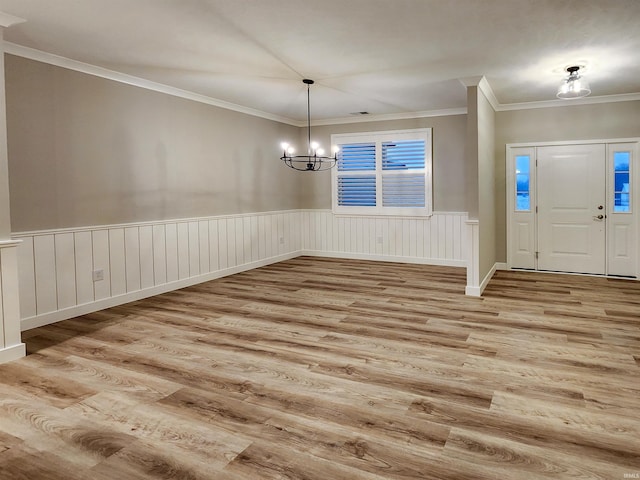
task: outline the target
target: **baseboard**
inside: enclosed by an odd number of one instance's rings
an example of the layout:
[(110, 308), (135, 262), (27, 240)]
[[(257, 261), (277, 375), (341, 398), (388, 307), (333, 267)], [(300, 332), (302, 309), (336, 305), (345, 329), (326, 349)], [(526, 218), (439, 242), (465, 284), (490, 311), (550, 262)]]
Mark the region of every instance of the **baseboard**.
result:
[(470, 296), (476, 297), (480, 297), (482, 293), (480, 287), (472, 286), (466, 286), (465, 289), (465, 295)]
[(321, 257), (334, 258), (391, 262), (417, 264), (445, 266), (458, 267), (466, 268), (468, 263), (464, 260), (442, 259), (431, 258), (413, 257), (386, 255), (368, 254), (342, 252), (311, 250), (304, 250), (300, 252), (301, 255)]
[(24, 343), (21, 343), (13, 346), (0, 349), (0, 364), (16, 360), (25, 356), (26, 354), (26, 347)]
[(24, 331), (105, 309), (183, 288), (264, 266), (298, 257), (302, 253), (297, 251), (233, 267), (156, 286), (100, 300), (23, 319), (21, 323), (21, 331)]
[(494, 263), (490, 270), (484, 278), (479, 286), (480, 294), (481, 296), (489, 282), (495, 273), (498, 267), (498, 263)]
[(466, 286), (465, 291), (465, 295), (471, 296), (480, 297), (488, 284), (497, 270), (506, 270), (506, 264), (496, 262), (487, 274), (482, 281), (479, 286)]
[(21, 324), (21, 331), (24, 331), (102, 310), (145, 298), (216, 279), (290, 259), (303, 255), (322, 257), (378, 261), (458, 267), (466, 268), (466, 261), (447, 259), (425, 258), (387, 255), (366, 254), (310, 250), (301, 250), (268, 258), (260, 261), (246, 263), (241, 265), (156, 286), (83, 304), (22, 319)]

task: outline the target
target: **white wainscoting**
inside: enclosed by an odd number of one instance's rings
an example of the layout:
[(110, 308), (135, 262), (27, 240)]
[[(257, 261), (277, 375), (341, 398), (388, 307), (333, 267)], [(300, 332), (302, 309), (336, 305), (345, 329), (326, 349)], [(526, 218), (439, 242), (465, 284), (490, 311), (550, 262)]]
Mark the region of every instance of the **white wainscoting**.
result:
[[(300, 211), (282, 211), (264, 213), (179, 220), (20, 233), (12, 236), (22, 241), (17, 248), (20, 296), (21, 326), (24, 330), (205, 281), (298, 256), (301, 250)], [(94, 273), (102, 271), (102, 279), (94, 279)]]
[(166, 221), (18, 233), (12, 236), (22, 242), (17, 248), (20, 296), (21, 328), (25, 330), (150, 296), (302, 255), (366, 259), (467, 267), (467, 213), (436, 213), (427, 218), (336, 216), (329, 210), (294, 210)]
[(483, 280), (484, 286), (481, 285), (479, 268), (480, 266), (479, 254), (480, 256), (480, 244), (479, 239), (480, 235), (479, 230), (479, 221), (476, 219), (466, 220), (467, 232), (468, 258), (467, 269), (467, 285), (465, 289), (465, 295), (480, 297), (484, 288), (489, 280), (487, 279)]
[(4, 363), (24, 356), (26, 352), (25, 344), (21, 342), (20, 333), (20, 322), (18, 292), (18, 275), (17, 246), (19, 242), (10, 240), (0, 240), (0, 363)]
[(365, 259), (466, 267), (467, 245), (467, 213), (435, 212), (432, 216), (423, 218), (378, 217), (334, 215), (331, 210), (303, 210), (301, 214), (302, 238), (303, 253), (309, 255)]

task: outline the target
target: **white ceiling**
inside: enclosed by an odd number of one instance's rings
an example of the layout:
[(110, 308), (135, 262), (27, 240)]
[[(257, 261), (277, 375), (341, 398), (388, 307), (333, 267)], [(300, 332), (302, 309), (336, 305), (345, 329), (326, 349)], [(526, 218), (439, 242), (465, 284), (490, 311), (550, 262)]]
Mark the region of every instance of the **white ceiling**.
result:
[(312, 116), (315, 120), (349, 117), (353, 112), (367, 111), (376, 116), (466, 107), (466, 94), (461, 79), (485, 75), (500, 104), (552, 101), (566, 65), (585, 65), (593, 96), (640, 94), (640, 0), (13, 0), (0, 0), (0, 11), (28, 20), (5, 30), (6, 41), (279, 116), (298, 121), (306, 119), (304, 77), (316, 80), (311, 92)]

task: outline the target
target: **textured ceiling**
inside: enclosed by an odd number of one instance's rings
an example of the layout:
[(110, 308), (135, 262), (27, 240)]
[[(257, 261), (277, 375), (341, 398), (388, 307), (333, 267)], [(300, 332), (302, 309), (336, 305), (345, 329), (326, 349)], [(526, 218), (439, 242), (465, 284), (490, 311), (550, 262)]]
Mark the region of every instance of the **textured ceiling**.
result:
[(302, 121), (306, 116), (305, 88), (300, 79), (312, 78), (318, 83), (312, 87), (312, 118), (319, 119), (348, 117), (354, 112), (367, 111), (375, 115), (394, 114), (466, 107), (466, 94), (460, 79), (485, 75), (500, 105), (553, 100), (565, 66), (576, 64), (585, 65), (594, 96), (640, 93), (640, 0), (188, 0), (0, 0), (0, 11), (28, 20), (5, 31), (5, 41), (95, 65), (282, 117)]

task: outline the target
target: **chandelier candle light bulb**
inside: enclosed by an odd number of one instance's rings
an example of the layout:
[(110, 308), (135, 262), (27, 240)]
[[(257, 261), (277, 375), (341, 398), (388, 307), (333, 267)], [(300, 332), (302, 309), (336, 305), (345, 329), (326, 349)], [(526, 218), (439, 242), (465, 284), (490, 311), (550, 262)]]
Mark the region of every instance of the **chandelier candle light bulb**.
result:
[(279, 158), (289, 167), (301, 171), (320, 171), (330, 169), (336, 165), (339, 147), (332, 147), (333, 156), (325, 156), (325, 150), (316, 142), (311, 142), (310, 109), (310, 85), (314, 84), (314, 80), (304, 79), (303, 82), (307, 87), (307, 116), (308, 144), (307, 155), (294, 155), (295, 149), (285, 142), (280, 144), (284, 154)]

